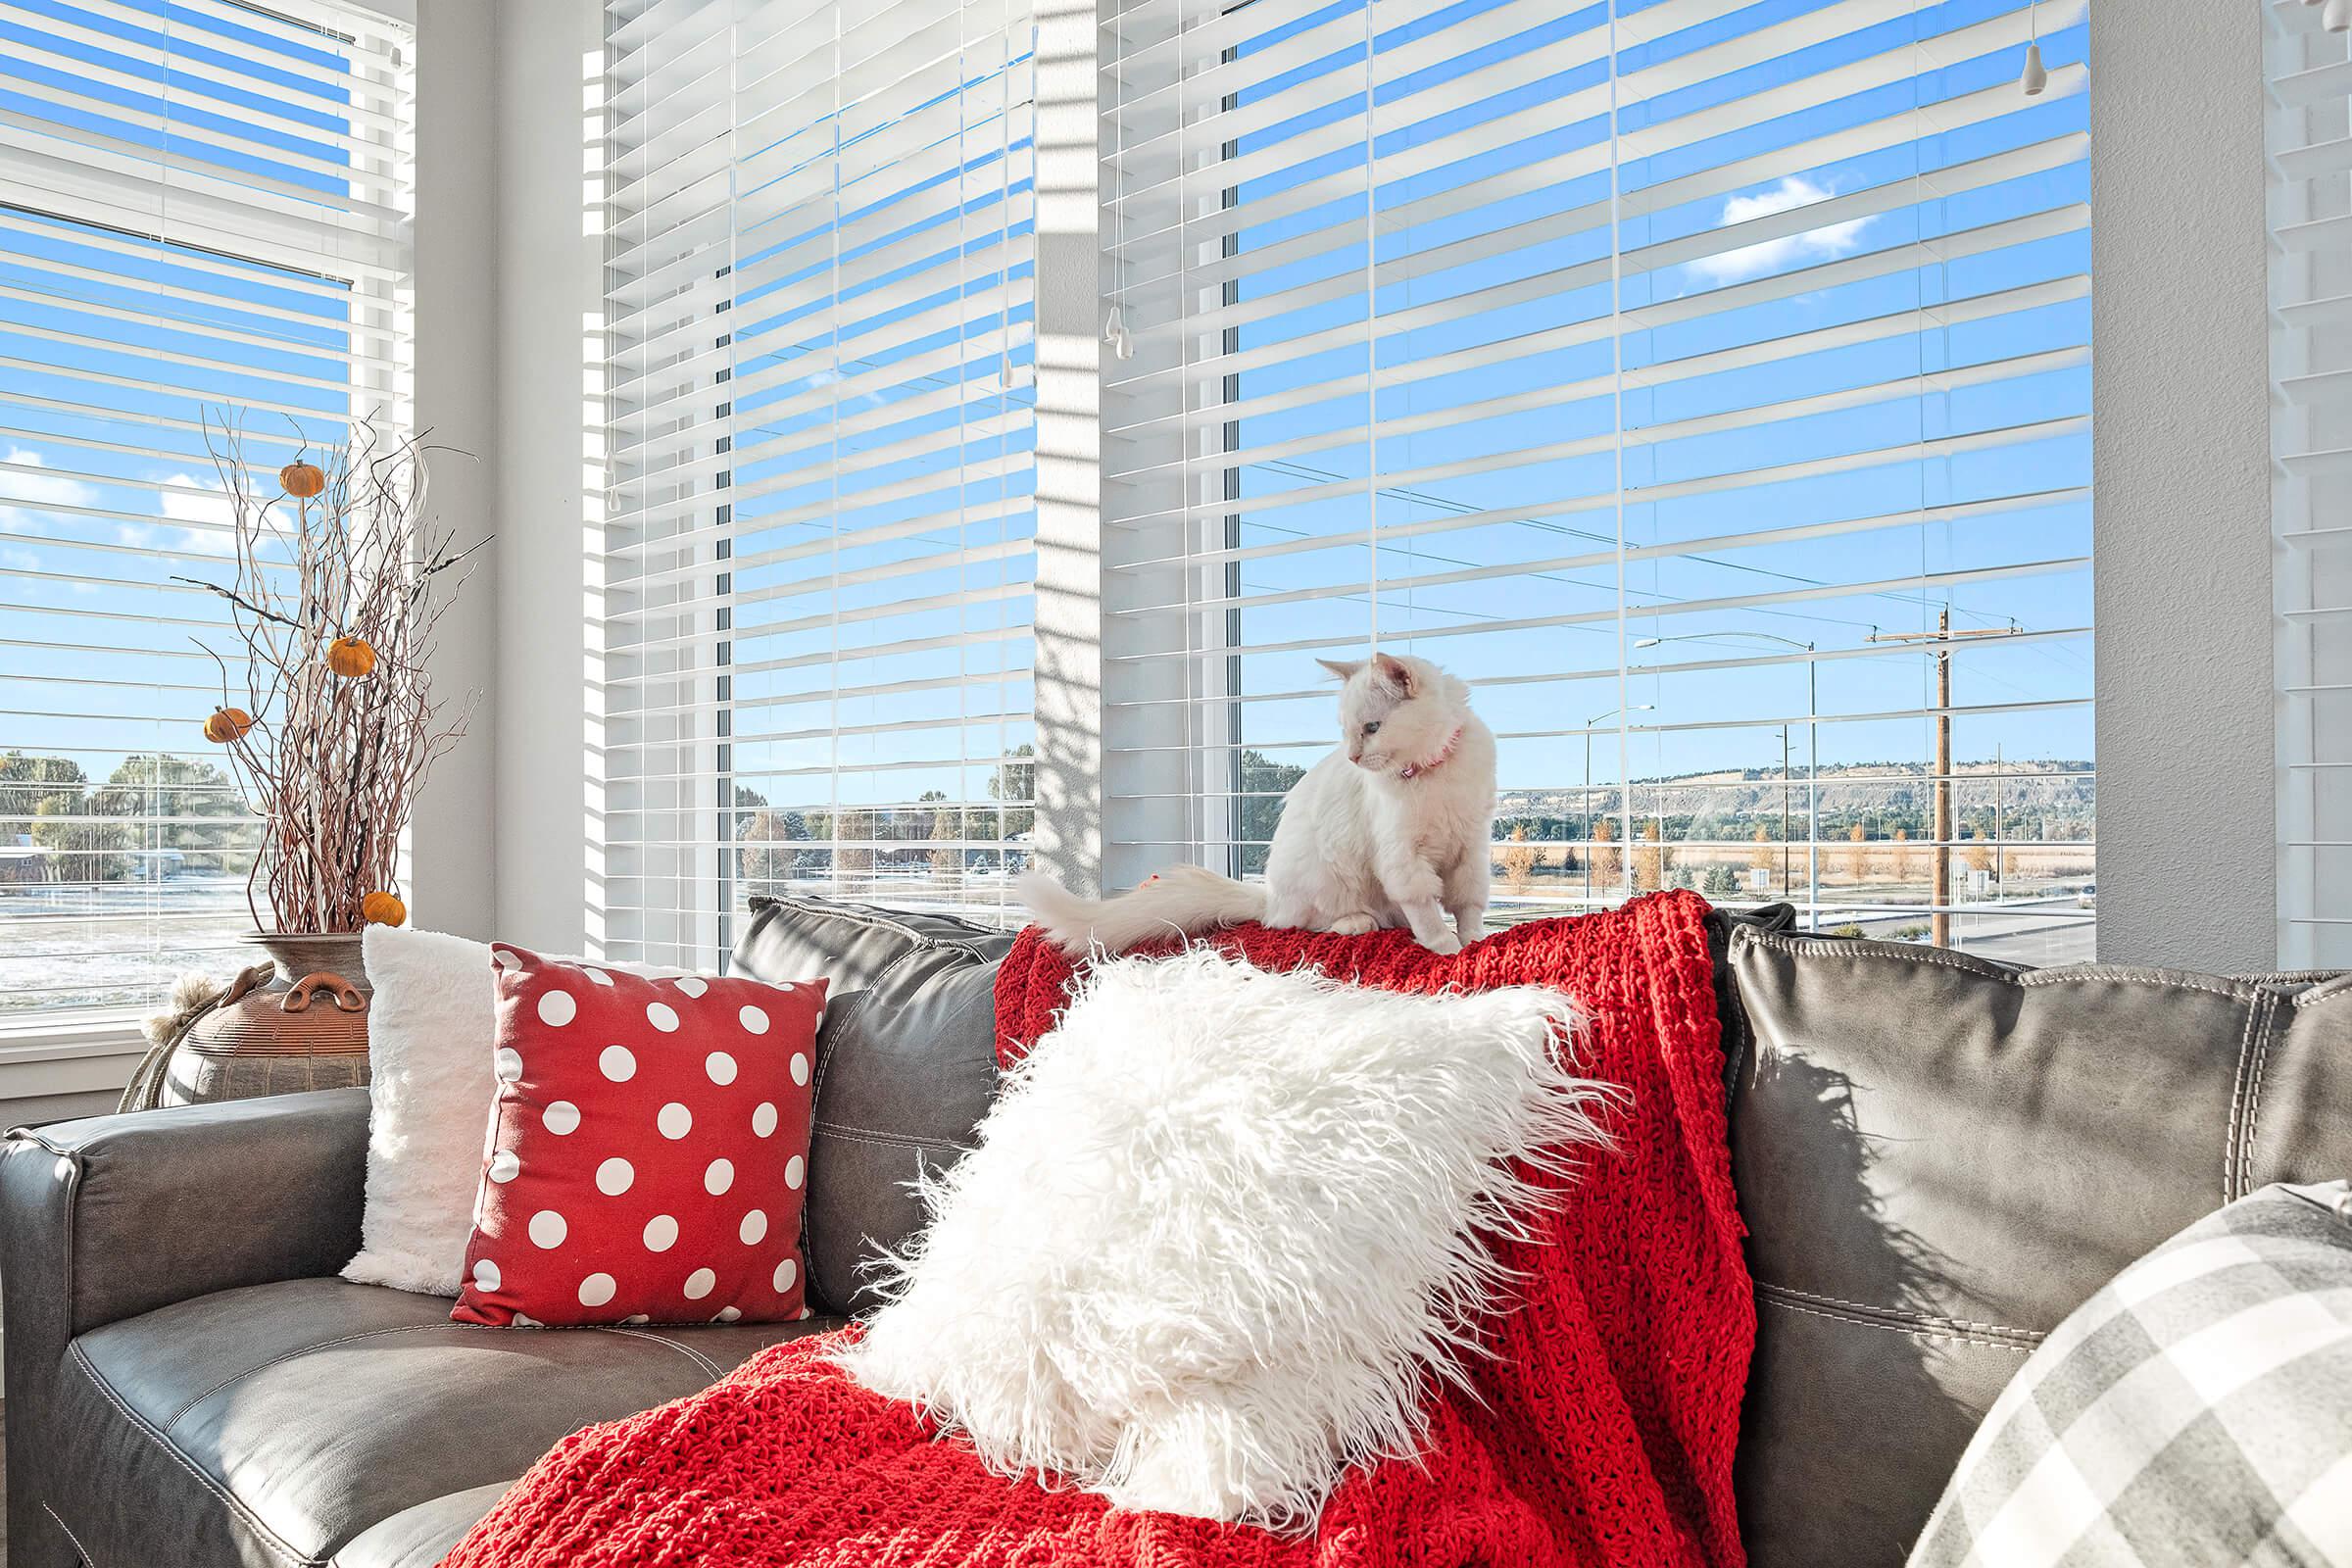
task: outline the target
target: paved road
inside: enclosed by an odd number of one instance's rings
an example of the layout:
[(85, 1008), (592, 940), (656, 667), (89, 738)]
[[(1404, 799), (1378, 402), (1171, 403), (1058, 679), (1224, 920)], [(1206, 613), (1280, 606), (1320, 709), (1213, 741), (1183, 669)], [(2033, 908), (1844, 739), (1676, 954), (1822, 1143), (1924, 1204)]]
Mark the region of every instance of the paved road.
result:
[[(2081, 907), (2072, 896), (2034, 901), (2023, 901), (1982, 913), (1955, 913), (1953, 945), (1966, 952), (1985, 957), (2044, 967), (2090, 961), (2095, 957), (2095, 926), (2090, 909)], [(1860, 921), (1866, 936), (1888, 937), (1896, 927), (1917, 926), (1924, 916), (1909, 915)]]

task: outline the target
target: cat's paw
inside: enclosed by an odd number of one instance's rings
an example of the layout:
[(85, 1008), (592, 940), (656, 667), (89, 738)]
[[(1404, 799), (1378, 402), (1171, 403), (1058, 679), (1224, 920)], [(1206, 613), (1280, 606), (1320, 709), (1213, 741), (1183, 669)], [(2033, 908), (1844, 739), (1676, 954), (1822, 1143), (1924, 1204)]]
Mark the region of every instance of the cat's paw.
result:
[(1431, 953), (1441, 956), (1450, 956), (1461, 952), (1463, 945), (1458, 936), (1448, 931), (1441, 934), (1436, 940), (1424, 942), (1423, 946)]
[(1328, 928), (1334, 934), (1348, 936), (1367, 934), (1377, 928), (1377, 922), (1370, 913), (1356, 912), (1336, 917)]

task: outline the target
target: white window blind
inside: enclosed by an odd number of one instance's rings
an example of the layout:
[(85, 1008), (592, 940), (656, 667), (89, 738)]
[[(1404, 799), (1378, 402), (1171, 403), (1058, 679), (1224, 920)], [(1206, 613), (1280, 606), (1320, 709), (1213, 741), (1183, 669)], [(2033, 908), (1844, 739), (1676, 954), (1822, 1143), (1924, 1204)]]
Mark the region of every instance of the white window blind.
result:
[(358, 8), (279, 0), (265, 8), (209, 0), (0, 0), (0, 1010), (150, 1003), (182, 968), (230, 969), (223, 953), (252, 922), (243, 888), (254, 837), (245, 804), (199, 726), (220, 698), (223, 673), (195, 642), (225, 623), (213, 597), (173, 576), (227, 581), (231, 545), (204, 426), (233, 416), (244, 424), (246, 460), (267, 473), (368, 416), (394, 431), (408, 420), (407, 303), (411, 76), (404, 30)]
[(1033, 750), (1030, 637), (1034, 545), (1032, 20), (1025, 0), (906, 0), (877, 5), (624, 0), (608, 8), (610, 511), (604, 527), (602, 939), (615, 955), (711, 961), (750, 895), (808, 891), (990, 913), (1028, 852)]
[(2337, 966), (2352, 962), (2352, 71), (2345, 34), (2325, 32), (2320, 8), (2271, 0), (2264, 6), (2271, 99), (2268, 116), (2273, 303), (2274, 467), (2279, 694), (2279, 956), (2286, 968)]
[[(1497, 918), (1574, 909), (1679, 883), (1731, 903), (1791, 897), (1811, 920), (2047, 961), (2089, 956), (2092, 913), (2088, 215), (2083, 7), (2011, 0), (1612, 0), (1572, 8), (1525, 0), (1131, 0), (1103, 24), (1103, 285), (1133, 347), (1105, 364), (1104, 481), (1111, 882), (1189, 857), (1254, 870), (1282, 789), (1333, 742), (1331, 688), (1311, 661), (1379, 646), (1427, 656), (1465, 677), (1501, 743)], [(2028, 97), (2019, 74), (2037, 29), (2049, 83)]]

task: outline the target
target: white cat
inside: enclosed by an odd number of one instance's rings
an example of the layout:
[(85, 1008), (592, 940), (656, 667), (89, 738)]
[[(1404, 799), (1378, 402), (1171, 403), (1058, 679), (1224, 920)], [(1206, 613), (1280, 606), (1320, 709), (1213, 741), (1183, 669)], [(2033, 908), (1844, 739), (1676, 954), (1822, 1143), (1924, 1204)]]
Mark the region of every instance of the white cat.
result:
[(1350, 934), (1402, 925), (1435, 954), (1452, 954), (1482, 934), (1491, 884), (1491, 838), (1496, 787), (1496, 745), (1491, 730), (1469, 710), (1466, 685), (1423, 659), (1378, 654), (1366, 662), (1320, 662), (1346, 682), (1341, 695), (1342, 746), (1319, 761), (1289, 793), (1269, 851), (1264, 885), (1245, 884), (1191, 864), (1173, 867), (1130, 892), (1098, 901), (1079, 898), (1038, 872), (1020, 878), (1018, 892), (1057, 947), (1077, 955), (1097, 944), (1114, 953), (1171, 933), (1190, 934), (1253, 919), (1271, 926)]

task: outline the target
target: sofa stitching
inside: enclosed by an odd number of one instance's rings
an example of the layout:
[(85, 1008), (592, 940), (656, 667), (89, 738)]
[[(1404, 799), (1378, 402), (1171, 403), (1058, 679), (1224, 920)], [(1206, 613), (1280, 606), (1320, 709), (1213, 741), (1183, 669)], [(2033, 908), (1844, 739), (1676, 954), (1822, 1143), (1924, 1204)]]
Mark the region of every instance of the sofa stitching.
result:
[(2031, 1354), (2034, 1347), (2007, 1341), (1981, 1338), (1933, 1328), (1911, 1326), (1818, 1308), (1780, 1298), (1768, 1293), (1765, 1297), (1767, 1304), (1836, 1322), (1871, 1328), (1914, 1338), (1948, 1341), (2006, 1350), (2021, 1354)]
[(1759, 1291), (1775, 1296), (1792, 1297), (1820, 1304), (1851, 1308), (1861, 1312), (1881, 1314), (1926, 1325), (1938, 1325), (1992, 1334), (2017, 1336), (2038, 1342), (2046, 1337), (2043, 1331), (1999, 1324), (1956, 1319), (1930, 1314), (1920, 1314), (1814, 1293), (1788, 1286), (1757, 1281)]
[(1848, 941), (1790, 936), (1743, 927), (1735, 932), (1735, 941), (1813, 957), (1842, 957), (1855, 960), (1880, 959), (1934, 965), (2022, 987), (2034, 987), (2088, 980), (2138, 985), (2164, 990), (2188, 989), (2242, 1002), (2258, 987), (2240, 983), (2212, 984), (2182, 972), (2169, 972), (2109, 966), (2068, 965), (2036, 970), (2011, 971), (1934, 950), (1893, 952)]
[(159, 1450), (221, 1502), (253, 1532), (259, 1544), (276, 1557), (299, 1568), (315, 1568), (324, 1560), (298, 1553), (252, 1514), (240, 1500), (210, 1477), (124, 1401), (96, 1368), (78, 1340), (70, 1347), (73, 1358), (110, 1405), (136, 1429), (149, 1438)]
[(812, 1122), (812, 1131), (848, 1140), (913, 1148), (924, 1151), (952, 1151), (966, 1154), (976, 1148), (976, 1144), (949, 1138), (929, 1138), (915, 1134), (866, 1128), (842, 1122), (824, 1120)]
[(215, 1395), (244, 1379), (311, 1353), (388, 1335), (448, 1328), (453, 1324), (445, 1320), (425, 1324), (397, 1326), (350, 1334), (287, 1350), (266, 1361), (224, 1378), (200, 1393), (171, 1418), (162, 1430), (167, 1434), (175, 1429), (178, 1422)]
[(2275, 1035), (2270, 1025), (2277, 1004), (2275, 995), (2266, 996), (2262, 1008), (2263, 1024), (2254, 1057), (2243, 1132), (2240, 1144), (2240, 1197), (2253, 1189), (2260, 1104)]
[(2246, 1096), (2250, 1080), (2251, 1056), (2256, 1025), (2261, 1012), (2259, 1004), (2249, 1005), (2235, 1059), (2225, 1144), (2221, 1203), (2226, 1204), (2239, 1197)]
[(98, 1568), (97, 1559), (88, 1550), (48, 1501), (44, 1499), (40, 1506), (73, 1546), (83, 1568)]
[(714, 1380), (722, 1375), (722, 1370), (714, 1361), (698, 1350), (664, 1336), (622, 1326), (611, 1325), (596, 1325), (597, 1331), (655, 1343), (678, 1351), (697, 1363)]

